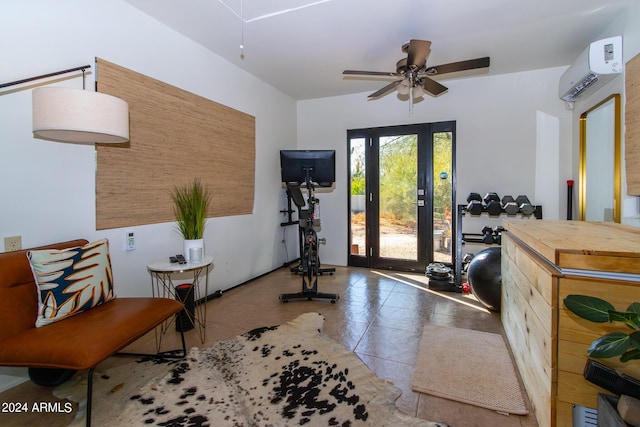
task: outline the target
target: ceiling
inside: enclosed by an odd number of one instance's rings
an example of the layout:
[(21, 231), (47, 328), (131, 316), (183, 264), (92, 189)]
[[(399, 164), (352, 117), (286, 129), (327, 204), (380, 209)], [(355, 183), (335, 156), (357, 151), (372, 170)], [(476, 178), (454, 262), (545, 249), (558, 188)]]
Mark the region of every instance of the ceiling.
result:
[[(377, 90), (394, 79), (387, 78), (366, 78), (341, 75), (344, 69), (383, 71), (395, 72), (395, 63), (406, 55), (401, 52), (401, 46), (412, 38), (432, 41), (428, 66), (487, 56), (491, 58), (490, 75), (569, 65), (589, 43), (599, 38), (614, 20), (621, 15), (632, 0), (548, 0), (526, 1), (502, 0), (172, 0), (125, 0), (130, 4), (297, 100), (311, 99)], [(436, 78), (446, 85), (446, 79), (488, 74), (477, 70), (454, 75), (443, 75)]]

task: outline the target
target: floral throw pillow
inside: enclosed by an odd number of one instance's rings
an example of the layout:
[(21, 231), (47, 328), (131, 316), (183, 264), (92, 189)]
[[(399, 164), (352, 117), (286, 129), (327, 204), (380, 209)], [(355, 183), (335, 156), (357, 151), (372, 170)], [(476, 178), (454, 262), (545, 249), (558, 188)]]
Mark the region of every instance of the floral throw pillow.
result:
[(40, 327), (69, 317), (101, 304), (115, 297), (113, 289), (113, 279), (107, 239), (102, 239), (82, 246), (60, 250), (50, 249), (29, 251), (27, 255), (33, 272), (37, 287), (39, 300), (38, 314), (35, 327)]

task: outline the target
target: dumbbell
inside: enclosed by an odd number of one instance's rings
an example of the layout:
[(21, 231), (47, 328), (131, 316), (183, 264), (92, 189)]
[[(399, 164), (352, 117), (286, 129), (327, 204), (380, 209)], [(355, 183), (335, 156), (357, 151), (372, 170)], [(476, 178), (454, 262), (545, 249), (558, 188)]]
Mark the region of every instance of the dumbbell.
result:
[(467, 202), (470, 202), (474, 200), (481, 201), (482, 201), (482, 198), (480, 194), (475, 192), (472, 192), (468, 194), (467, 198)]
[(503, 196), (501, 201), (502, 205), (502, 208), (506, 214), (511, 216), (516, 215), (519, 211), (520, 209), (513, 196), (509, 195), (504, 195), (506, 196)]
[(502, 211), (502, 206), (498, 194), (494, 192), (490, 192), (485, 194), (484, 200), (488, 214), (491, 216), (499, 216)]
[(484, 202), (487, 203), (490, 201), (494, 200), (496, 201), (500, 201), (500, 199), (496, 192), (489, 192), (487, 193), (486, 193), (483, 199)]
[(519, 195), (516, 199), (516, 203), (517, 203), (519, 207), (519, 211), (524, 215), (530, 215), (534, 213), (535, 209), (535, 208), (531, 203), (526, 195)]
[(462, 259), (462, 271), (465, 272), (466, 272), (469, 264), (474, 257), (476, 255), (471, 253), (466, 253)]
[(496, 241), (495, 240), (492, 227), (488, 226), (484, 226), (481, 231), (482, 235), (482, 243), (487, 244), (492, 244)]
[(501, 243), (501, 232), (505, 230), (504, 227), (500, 226), (497, 226), (493, 228), (494, 239), (496, 244), (500, 245)]
[(482, 198), (479, 193), (472, 193), (474, 192), (468, 194), (467, 200), (468, 204), (467, 207), (467, 211), (472, 215), (480, 215), (484, 210), (484, 206), (482, 200)]

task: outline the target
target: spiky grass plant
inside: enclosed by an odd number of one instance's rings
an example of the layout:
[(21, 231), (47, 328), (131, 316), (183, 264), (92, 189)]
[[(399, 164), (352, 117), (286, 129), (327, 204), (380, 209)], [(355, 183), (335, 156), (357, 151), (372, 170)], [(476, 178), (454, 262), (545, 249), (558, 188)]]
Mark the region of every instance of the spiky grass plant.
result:
[(174, 213), (176, 218), (178, 229), (186, 240), (202, 239), (203, 235), (207, 216), (207, 212), (211, 197), (210, 191), (207, 187), (203, 186), (199, 179), (194, 179), (191, 183), (181, 186), (175, 186), (170, 195), (174, 204)]

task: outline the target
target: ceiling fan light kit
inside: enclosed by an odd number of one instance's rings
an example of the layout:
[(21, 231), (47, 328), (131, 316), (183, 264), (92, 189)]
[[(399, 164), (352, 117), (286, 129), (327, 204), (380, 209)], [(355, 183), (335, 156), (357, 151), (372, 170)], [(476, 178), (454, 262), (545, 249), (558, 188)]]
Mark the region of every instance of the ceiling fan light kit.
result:
[(361, 71), (357, 70), (344, 70), (342, 75), (377, 76), (393, 77), (401, 79), (387, 85), (367, 97), (371, 99), (376, 99), (395, 91), (402, 95), (410, 94), (410, 100), (421, 97), (426, 93), (437, 96), (447, 91), (447, 87), (434, 80), (431, 76), (489, 67), (490, 63), (490, 57), (484, 57), (429, 67), (425, 65), (431, 50), (431, 41), (413, 39), (402, 46), (402, 50), (408, 56), (399, 60), (396, 64), (396, 72)]
[(402, 80), (401, 80), (397, 87), (397, 90), (399, 94), (404, 95), (408, 95), (411, 89), (411, 87), (409, 81), (405, 79), (404, 79)]

